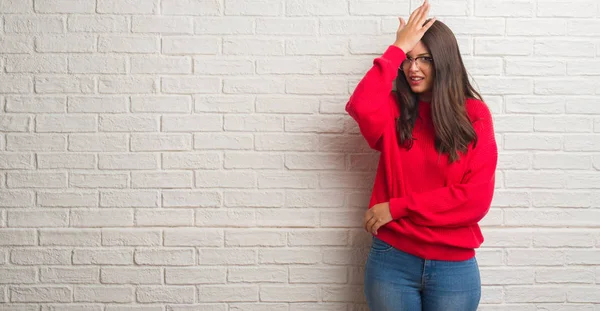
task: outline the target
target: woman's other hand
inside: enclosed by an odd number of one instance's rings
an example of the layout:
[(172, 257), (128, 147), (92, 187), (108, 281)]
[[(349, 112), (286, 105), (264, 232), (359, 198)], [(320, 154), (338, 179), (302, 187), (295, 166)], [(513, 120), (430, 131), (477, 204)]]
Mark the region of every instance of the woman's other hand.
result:
[(435, 18), (432, 18), (425, 26), (424, 23), (427, 19), (427, 15), (430, 9), (430, 5), (427, 0), (425, 0), (423, 4), (416, 9), (409, 17), (408, 23), (401, 17), (399, 17), (400, 24), (398, 28), (394, 45), (402, 49), (406, 54), (414, 48), (414, 47), (421, 39), (425, 33), (431, 26), (435, 22)]
[(392, 221), (392, 216), (390, 212), (390, 207), (389, 202), (385, 202), (374, 205), (373, 207), (366, 211), (364, 218), (364, 227), (366, 231), (372, 233), (373, 235), (377, 235), (377, 231), (379, 228)]

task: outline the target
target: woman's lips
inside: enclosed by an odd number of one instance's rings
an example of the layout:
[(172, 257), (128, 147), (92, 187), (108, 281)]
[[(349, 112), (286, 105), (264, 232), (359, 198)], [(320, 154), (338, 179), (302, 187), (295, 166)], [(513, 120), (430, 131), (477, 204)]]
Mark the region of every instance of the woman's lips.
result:
[(410, 84), (410, 85), (415, 86), (417, 86), (421, 84), (424, 80), (423, 78), (416, 78), (418, 79), (409, 78), (408, 80)]

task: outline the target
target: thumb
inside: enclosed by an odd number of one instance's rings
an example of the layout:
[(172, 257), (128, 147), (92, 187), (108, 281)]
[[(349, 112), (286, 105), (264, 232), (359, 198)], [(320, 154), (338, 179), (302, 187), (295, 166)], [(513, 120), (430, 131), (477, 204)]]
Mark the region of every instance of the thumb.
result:
[(399, 17), (400, 24), (399, 29), (401, 29), (406, 25), (406, 21), (401, 17)]

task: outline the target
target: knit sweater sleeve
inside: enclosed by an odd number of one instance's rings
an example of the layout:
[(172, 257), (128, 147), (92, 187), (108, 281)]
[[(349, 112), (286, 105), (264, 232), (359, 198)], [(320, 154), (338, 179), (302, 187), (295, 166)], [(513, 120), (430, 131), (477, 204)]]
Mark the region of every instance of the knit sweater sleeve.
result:
[(472, 153), (468, 161), (468, 168), (460, 183), (420, 193), (412, 193), (404, 197), (390, 199), (390, 209), (393, 219), (404, 217), (419, 225), (434, 227), (456, 227), (476, 224), (486, 215), (489, 210), (493, 196), (495, 183), (495, 172), (497, 164), (498, 154), (494, 133), (492, 118), (488, 108), (482, 104), (480, 116), (473, 126), (478, 138), (476, 145), (468, 151)]
[(384, 54), (373, 61), (373, 66), (366, 74), (358, 84), (346, 105), (345, 109), (349, 114), (357, 123), (362, 134), (371, 148), (381, 150), (378, 142), (382, 135), (384, 129), (388, 123), (393, 120), (392, 108), (389, 102), (393, 99), (392, 88), (394, 79), (397, 77), (399, 67), (401, 63), (406, 57), (405, 52), (396, 46), (390, 45), (384, 53)]

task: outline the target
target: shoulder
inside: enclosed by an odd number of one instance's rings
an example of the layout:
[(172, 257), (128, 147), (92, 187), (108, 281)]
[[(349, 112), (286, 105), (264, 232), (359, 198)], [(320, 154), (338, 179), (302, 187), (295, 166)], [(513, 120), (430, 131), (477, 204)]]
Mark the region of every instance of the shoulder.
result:
[(467, 98), (465, 105), (466, 110), (471, 122), (475, 122), (479, 120), (485, 120), (492, 121), (492, 117), (491, 112), (489, 108), (486, 103), (478, 99), (474, 98)]

